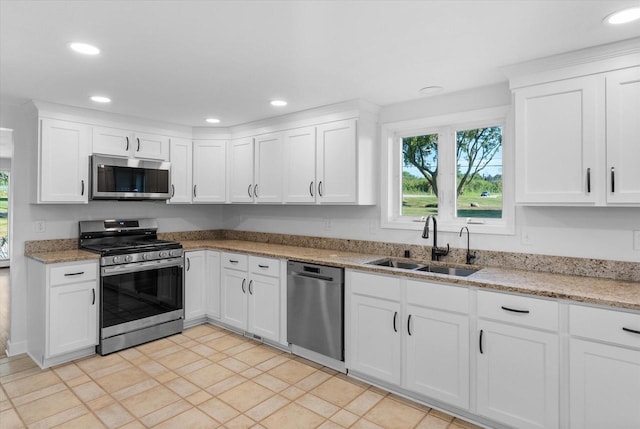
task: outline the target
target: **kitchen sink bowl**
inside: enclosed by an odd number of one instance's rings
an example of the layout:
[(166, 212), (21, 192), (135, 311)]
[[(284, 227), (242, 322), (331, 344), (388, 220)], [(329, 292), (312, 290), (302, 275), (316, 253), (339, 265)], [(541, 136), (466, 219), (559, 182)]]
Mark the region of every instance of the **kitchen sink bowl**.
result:
[(443, 265), (428, 265), (400, 259), (387, 258), (367, 262), (366, 264), (401, 269), (409, 271), (415, 271), (428, 272), (448, 275), (462, 277), (466, 277), (478, 271), (481, 268), (465, 268)]

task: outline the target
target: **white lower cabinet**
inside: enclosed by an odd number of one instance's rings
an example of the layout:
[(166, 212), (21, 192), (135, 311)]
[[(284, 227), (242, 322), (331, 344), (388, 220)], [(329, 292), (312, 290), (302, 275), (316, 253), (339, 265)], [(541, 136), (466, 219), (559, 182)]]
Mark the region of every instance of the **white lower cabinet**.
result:
[(640, 314), (630, 313), (571, 305), (570, 310), (570, 330), (571, 337), (569, 345), (570, 409), (570, 428), (575, 429), (598, 429), (602, 428), (619, 429), (640, 428)]
[(221, 321), (226, 324), (269, 340), (280, 341), (280, 331), (282, 282), (280, 273), (281, 261), (276, 259), (253, 256), (242, 254), (223, 252), (221, 256), (222, 275), (221, 306)]
[(393, 277), (347, 271), (347, 290), (349, 301), (347, 363), (348, 369), (374, 378), (464, 409), (469, 408), (469, 336), (468, 289), (429, 282), (409, 280)]
[(185, 284), (184, 291), (185, 325), (188, 327), (199, 323), (205, 318), (219, 318), (220, 292), (220, 270), (219, 263), (220, 257), (218, 252), (207, 250), (185, 252), (185, 275), (184, 280)]
[(559, 315), (557, 302), (492, 292), (478, 291), (478, 317), (477, 332), (478, 336), (477, 363), (477, 413), (501, 423), (520, 428), (557, 428), (559, 424), (559, 336), (557, 332)]
[(28, 353), (43, 368), (95, 353), (95, 347), (98, 342), (98, 312), (99, 300), (98, 261), (51, 264), (44, 264), (30, 259), (28, 263), (28, 297), (29, 309), (28, 336)]

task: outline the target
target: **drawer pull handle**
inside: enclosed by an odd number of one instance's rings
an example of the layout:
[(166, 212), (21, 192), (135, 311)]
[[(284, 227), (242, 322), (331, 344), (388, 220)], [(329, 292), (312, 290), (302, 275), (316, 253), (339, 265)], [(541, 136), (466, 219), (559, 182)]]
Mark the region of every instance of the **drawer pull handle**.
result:
[(638, 330), (631, 329), (629, 328), (623, 327), (622, 330), (628, 332), (635, 334), (636, 334), (640, 335), (640, 331)]
[(236, 264), (240, 261), (236, 260), (231, 260), (230, 258), (229, 262), (233, 264)]
[(397, 320), (398, 313), (397, 310), (394, 314), (393, 322), (393, 326), (394, 332), (398, 332), (396, 324)]
[(246, 283), (246, 279), (243, 279), (241, 288), (242, 288), (243, 293), (246, 293), (245, 285)]
[(82, 272), (66, 273), (65, 272), (64, 276), (74, 276), (81, 275), (85, 273), (84, 271), (80, 271)]
[(501, 307), (503, 310), (517, 313), (526, 314), (530, 313), (530, 311), (528, 310), (523, 310), (508, 308), (510, 307), (501, 306)]
[(479, 338), (479, 348), (480, 354), (483, 354), (483, 331), (481, 328)]
[(410, 314), (408, 318), (407, 327), (409, 337), (410, 336), (412, 335), (411, 328), (411, 319), (412, 315)]
[(265, 269), (267, 269), (270, 267), (267, 265), (260, 265), (259, 263), (258, 267)]

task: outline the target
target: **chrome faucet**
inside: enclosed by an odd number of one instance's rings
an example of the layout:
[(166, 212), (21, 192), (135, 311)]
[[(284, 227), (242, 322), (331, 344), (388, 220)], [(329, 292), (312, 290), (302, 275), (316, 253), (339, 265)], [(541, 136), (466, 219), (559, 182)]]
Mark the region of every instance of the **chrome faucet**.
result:
[(429, 239), (429, 220), (432, 219), (433, 221), (433, 235), (432, 258), (433, 261), (439, 261), (441, 256), (446, 256), (449, 252), (450, 248), (448, 243), (446, 250), (437, 248), (437, 223), (436, 219), (433, 215), (429, 215), (426, 220), (423, 231), (422, 238)]
[(477, 256), (475, 251), (471, 254), (469, 245), (470, 237), (470, 233), (468, 227), (465, 226), (461, 228), (459, 235), (461, 237), (464, 230), (466, 230), (467, 234), (467, 245), (466, 260), (466, 264), (472, 265), (475, 260)]

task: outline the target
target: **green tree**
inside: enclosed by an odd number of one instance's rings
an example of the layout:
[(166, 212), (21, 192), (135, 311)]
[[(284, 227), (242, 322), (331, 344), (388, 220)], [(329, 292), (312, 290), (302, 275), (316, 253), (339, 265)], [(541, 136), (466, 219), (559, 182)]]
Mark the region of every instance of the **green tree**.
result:
[[(502, 145), (502, 127), (489, 127), (456, 132), (456, 138), (457, 148), (456, 152), (458, 163), (458, 174), (457, 197), (463, 193), (466, 186), (477, 177), (479, 173), (485, 169)], [(468, 160), (466, 167), (461, 171), (460, 159)]]
[(405, 166), (413, 166), (417, 168), (427, 181), (434, 194), (438, 195), (437, 179), (438, 171), (438, 158), (437, 154), (438, 134), (427, 135), (402, 138), (403, 148), (403, 161)]

